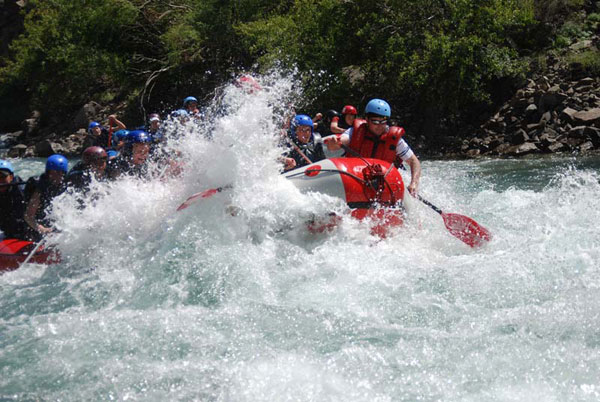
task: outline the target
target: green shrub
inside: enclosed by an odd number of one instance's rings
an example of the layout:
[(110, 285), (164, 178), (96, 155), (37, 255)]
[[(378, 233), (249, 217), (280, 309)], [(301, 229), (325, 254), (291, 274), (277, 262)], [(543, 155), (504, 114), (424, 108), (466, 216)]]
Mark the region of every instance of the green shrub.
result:
[(565, 36), (559, 34), (555, 37), (553, 45), (557, 48), (564, 48), (569, 46), (572, 42), (572, 41), (569, 37)]
[(586, 23), (586, 29), (591, 32), (597, 32), (599, 28), (600, 24), (600, 13), (590, 13), (592, 14), (588, 14), (586, 20), (585, 25)]
[(564, 23), (562, 27), (559, 30), (557, 34), (571, 39), (577, 39), (581, 38), (585, 36), (585, 28), (583, 24), (572, 21), (567, 21), (569, 22)]
[(535, 8), (536, 18), (542, 22), (553, 23), (565, 21), (574, 13), (582, 9), (585, 4), (585, 0), (535, 0)]
[(600, 22), (600, 13), (591, 13), (587, 15), (587, 19), (589, 22), (598, 23)]
[(581, 53), (571, 54), (568, 58), (568, 62), (571, 69), (581, 71), (591, 76), (600, 76), (600, 51), (596, 50), (588, 50)]
[(88, 99), (91, 93), (99, 93), (111, 86), (122, 82), (129, 64), (127, 52), (131, 47), (125, 41), (127, 37), (127, 27), (132, 26), (137, 16), (137, 9), (127, 2), (119, 0), (109, 0), (102, 2), (87, 0), (73, 2), (67, 0), (32, 1), (33, 8), (25, 17), (25, 33), (11, 44), (11, 50), (15, 55), (0, 72), (0, 89), (10, 87), (16, 82), (24, 82), (31, 94), (33, 107), (41, 107), (52, 112), (67, 109)]

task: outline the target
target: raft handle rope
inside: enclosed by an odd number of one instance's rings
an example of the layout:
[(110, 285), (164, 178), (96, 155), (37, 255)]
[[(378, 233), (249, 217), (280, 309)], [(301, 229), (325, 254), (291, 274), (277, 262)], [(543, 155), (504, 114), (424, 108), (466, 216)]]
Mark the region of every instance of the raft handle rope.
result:
[[(376, 192), (378, 199), (374, 200), (379, 204), (393, 206), (397, 204), (395, 197), (390, 185), (384, 176), (384, 181), (387, 186), (391, 196), (390, 202), (386, 202), (381, 200), (381, 193), (377, 189), (373, 188), (372, 184), (367, 180), (365, 180), (349, 172), (337, 169), (311, 169), (309, 168), (303, 171), (293, 174), (287, 176), (287, 178), (291, 178), (300, 176), (305, 175), (310, 175), (311, 173), (328, 172), (337, 173), (345, 175), (350, 177), (357, 181), (364, 186), (371, 188), (372, 190)], [(366, 166), (374, 166), (371, 164), (365, 160)], [(365, 192), (365, 197), (369, 198), (367, 194)]]
[[(396, 204), (397, 200), (396, 201), (395, 196), (390, 184), (389, 183), (386, 178), (389, 173), (393, 165), (395, 164), (391, 163), (389, 168), (383, 176), (383, 181), (387, 187), (390, 193), (390, 201), (391, 205)], [(348, 146), (343, 144), (340, 145), (345, 151), (353, 154), (364, 162), (368, 166), (366, 167), (374, 168), (374, 165), (368, 161), (363, 157), (356, 151)], [(376, 193), (377, 201), (383, 204), (381, 200), (382, 191), (379, 185), (375, 188), (372, 183), (368, 182), (368, 186)], [(364, 195), (367, 196), (367, 194)]]
[(353, 178), (363, 185), (368, 185), (368, 183), (363, 179), (351, 173), (344, 171), (336, 169), (310, 169), (310, 168), (300, 172), (287, 176), (287, 178), (291, 178), (300, 176), (304, 175), (308, 175), (312, 173), (325, 172), (331, 172), (343, 174)]

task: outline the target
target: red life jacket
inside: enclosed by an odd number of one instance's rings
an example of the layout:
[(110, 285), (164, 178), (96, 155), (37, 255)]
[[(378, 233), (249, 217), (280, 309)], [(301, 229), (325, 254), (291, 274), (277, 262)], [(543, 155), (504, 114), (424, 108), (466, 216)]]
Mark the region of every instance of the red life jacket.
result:
[[(355, 119), (353, 126), (353, 131), (349, 147), (360, 154), (362, 157), (380, 159), (392, 163), (396, 160), (396, 148), (399, 141), (406, 131), (401, 127), (394, 126), (390, 127), (388, 131), (380, 136), (377, 136), (368, 130), (368, 123), (362, 119)], [(352, 157), (356, 156), (349, 153), (345, 156)]]

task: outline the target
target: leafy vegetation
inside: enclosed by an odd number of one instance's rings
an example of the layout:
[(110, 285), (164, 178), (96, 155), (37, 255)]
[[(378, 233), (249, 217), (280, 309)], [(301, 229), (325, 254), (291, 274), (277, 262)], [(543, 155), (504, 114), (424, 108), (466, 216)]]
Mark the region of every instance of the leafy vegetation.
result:
[(579, 53), (572, 54), (568, 57), (568, 61), (572, 70), (577, 71), (583, 73), (583, 75), (600, 76), (600, 51), (596, 50), (589, 50)]
[[(24, 107), (41, 110), (44, 116), (55, 116), (56, 121), (64, 120), (88, 100), (131, 102), (140, 120), (138, 105), (155, 110), (173, 107), (187, 94), (208, 98), (215, 87), (242, 70), (267, 70), (276, 65), (297, 70), (305, 88), (307, 111), (339, 108), (347, 102), (362, 106), (372, 95), (388, 99), (407, 124), (425, 122), (425, 134), (434, 135), (445, 122), (470, 120), (498, 96), (498, 88), (520, 82), (530, 67), (527, 56), (554, 46), (568, 46), (575, 40), (597, 31), (599, 21), (596, 6), (584, 0), (287, 0), (279, 2), (264, 0), (93, 0), (32, 0), (26, 10), (23, 34), (11, 44), (11, 53), (0, 61), (0, 121), (12, 123), (23, 118)], [(581, 55), (577, 62), (596, 72), (596, 55)]]

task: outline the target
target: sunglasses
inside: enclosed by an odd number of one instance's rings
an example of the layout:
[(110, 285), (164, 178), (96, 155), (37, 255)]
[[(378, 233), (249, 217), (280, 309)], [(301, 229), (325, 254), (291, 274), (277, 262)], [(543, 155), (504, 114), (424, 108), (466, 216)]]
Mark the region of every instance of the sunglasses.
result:
[(4, 170), (0, 170), (0, 177), (6, 178), (7, 177), (11, 175), (12, 175), (12, 173), (8, 171)]
[(375, 125), (380, 125), (385, 124), (387, 123), (387, 119), (379, 120), (369, 119), (370, 123), (374, 124)]

